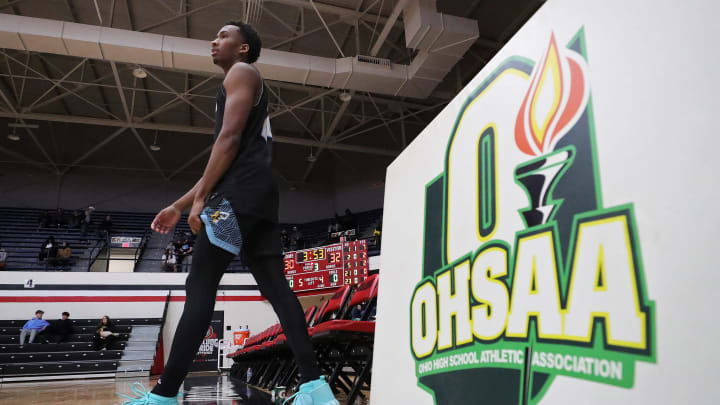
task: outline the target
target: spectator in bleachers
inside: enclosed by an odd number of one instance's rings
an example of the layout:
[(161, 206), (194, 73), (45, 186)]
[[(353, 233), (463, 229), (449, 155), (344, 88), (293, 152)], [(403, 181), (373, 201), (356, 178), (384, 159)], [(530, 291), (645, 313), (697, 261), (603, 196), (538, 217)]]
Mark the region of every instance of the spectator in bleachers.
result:
[(337, 213), (335, 217), (336, 218), (331, 219), (331, 220), (328, 225), (328, 231), (327, 229), (328, 234), (328, 238), (330, 238), (332, 233), (336, 233), (340, 230), (340, 226), (339, 222), (337, 218)]
[(6, 250), (0, 245), (0, 270), (4, 269), (6, 265), (8, 255)]
[(81, 232), (83, 236), (86, 235), (86, 234), (90, 227), (91, 226), (92, 214), (95, 209), (93, 206), (89, 206), (84, 210), (83, 215), (83, 220), (81, 224)]
[(362, 305), (359, 304), (354, 307), (353, 308), (351, 312), (351, 319), (354, 320), (361, 320), (362, 318), (363, 313), (362, 309)]
[(40, 212), (38, 219), (38, 228), (40, 228), (47, 227), (49, 223), (49, 219), (48, 212), (44, 210)]
[(36, 310), (35, 317), (26, 322), (22, 328), (20, 333), (20, 337), (19, 341), (20, 345), (24, 345), (26, 337), (29, 333), (29, 338), (28, 343), (33, 343), (37, 336), (45, 331), (49, 323), (41, 318), (45, 312), (41, 310)]
[(112, 229), (113, 224), (112, 223), (112, 219), (110, 215), (107, 215), (101, 224), (99, 228), (99, 234), (102, 235), (109, 235)]
[(375, 321), (376, 319), (376, 315), (377, 303), (370, 308), (370, 312), (367, 318), (368, 321)]
[(69, 224), (71, 228), (76, 229), (80, 228), (83, 219), (81, 214), (80, 214), (78, 210), (74, 210)]
[(63, 312), (61, 319), (50, 322), (50, 323), (45, 332), (46, 336), (48, 334), (47, 341), (53, 343), (60, 343), (68, 340), (68, 336), (74, 333), (72, 322), (69, 318), (69, 312)]
[(177, 258), (175, 254), (175, 245), (173, 242), (169, 242), (161, 258), (162, 271), (168, 271), (177, 272)]
[(119, 334), (115, 332), (115, 328), (110, 319), (109, 316), (105, 315), (97, 326), (95, 335), (93, 341), (93, 350), (106, 350), (112, 343), (116, 339)]
[(355, 216), (351, 211), (350, 209), (346, 209), (345, 214), (343, 218), (343, 222), (342, 227), (344, 231), (345, 231), (358, 228), (357, 227), (357, 220)]
[(39, 258), (40, 261), (50, 258), (54, 258), (57, 254), (58, 247), (55, 241), (53, 236), (49, 236), (42, 244), (40, 249)]
[(180, 241), (179, 246), (177, 250), (177, 263), (178, 267), (181, 272), (186, 272), (183, 266), (183, 262), (184, 262), (186, 258), (192, 254), (193, 247), (192, 246), (189, 238), (185, 237), (184, 239)]
[(62, 242), (61, 248), (57, 251), (56, 260), (56, 265), (63, 267), (69, 266), (71, 261), (72, 251), (67, 242)]
[(52, 216), (51, 219), (51, 226), (53, 227), (60, 228), (66, 225), (66, 221), (64, 211), (60, 208), (58, 208)]
[(283, 252), (289, 251), (290, 239), (286, 229), (282, 229), (281, 232), (281, 243)]
[(376, 248), (380, 248), (381, 246), (382, 226), (380, 225), (374, 229), (373, 234), (373, 244)]
[(302, 249), (304, 244), (303, 241), (303, 237), (302, 233), (298, 230), (297, 226), (293, 226), (292, 231), (290, 235), (290, 250), (295, 250)]

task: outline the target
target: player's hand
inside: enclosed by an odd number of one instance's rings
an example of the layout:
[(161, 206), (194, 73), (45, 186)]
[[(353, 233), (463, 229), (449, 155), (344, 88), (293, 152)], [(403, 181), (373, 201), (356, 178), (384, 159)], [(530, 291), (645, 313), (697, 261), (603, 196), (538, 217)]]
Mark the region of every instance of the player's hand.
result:
[(204, 206), (204, 200), (199, 199), (195, 199), (191, 210), (188, 217), (188, 223), (190, 227), (193, 234), (198, 234), (202, 226), (202, 222), (200, 218), (200, 215)]
[(152, 230), (163, 234), (167, 234), (176, 224), (179, 220), (182, 214), (180, 210), (174, 206), (170, 205), (159, 212), (156, 216), (151, 225)]

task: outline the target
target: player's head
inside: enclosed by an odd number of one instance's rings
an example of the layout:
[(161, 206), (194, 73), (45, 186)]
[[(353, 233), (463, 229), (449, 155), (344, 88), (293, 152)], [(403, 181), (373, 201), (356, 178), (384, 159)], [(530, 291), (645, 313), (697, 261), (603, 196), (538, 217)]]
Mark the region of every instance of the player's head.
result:
[(262, 44), (258, 34), (250, 25), (236, 21), (229, 21), (218, 31), (216, 39), (212, 41), (211, 46), (213, 63), (220, 66), (229, 65), (237, 61), (242, 61), (251, 64), (255, 62), (259, 57)]

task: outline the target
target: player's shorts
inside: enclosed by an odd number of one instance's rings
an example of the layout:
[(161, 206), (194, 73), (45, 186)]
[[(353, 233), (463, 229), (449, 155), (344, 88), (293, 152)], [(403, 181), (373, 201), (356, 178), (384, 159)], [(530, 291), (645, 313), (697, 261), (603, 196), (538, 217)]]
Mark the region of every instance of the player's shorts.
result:
[(216, 194), (211, 194), (207, 201), (205, 206), (202, 211), (200, 217), (205, 226), (206, 233), (211, 244), (212, 244), (237, 256), (242, 251), (243, 239), (242, 234), (238, 223), (238, 219), (229, 201), (224, 196)]

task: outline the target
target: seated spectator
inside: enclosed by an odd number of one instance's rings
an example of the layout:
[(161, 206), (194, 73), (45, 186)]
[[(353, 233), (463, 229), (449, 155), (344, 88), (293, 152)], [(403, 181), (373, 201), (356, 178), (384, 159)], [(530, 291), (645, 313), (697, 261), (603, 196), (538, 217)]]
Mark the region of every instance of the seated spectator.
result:
[(376, 304), (371, 307), (370, 312), (367, 318), (367, 321), (375, 321), (376, 319), (376, 314), (377, 304)]
[(382, 224), (379, 220), (373, 230), (372, 237), (372, 244), (374, 247), (379, 249), (381, 246), (382, 228)]
[(56, 265), (63, 267), (69, 266), (71, 262), (72, 250), (69, 246), (67, 242), (63, 242), (60, 249), (57, 251), (56, 260)]
[(71, 218), (69, 222), (69, 226), (74, 229), (76, 229), (80, 228), (83, 218), (79, 212), (78, 210), (74, 210)]
[(351, 312), (351, 319), (354, 320), (361, 320), (364, 311), (362, 311), (362, 305), (359, 304), (354, 307), (353, 308)]
[(304, 244), (303, 241), (303, 237), (302, 233), (298, 230), (297, 226), (293, 226), (292, 231), (290, 235), (290, 250), (294, 251), (295, 250), (302, 249)]
[(168, 271), (177, 272), (177, 258), (175, 254), (175, 245), (172, 241), (167, 245), (166, 249), (161, 258), (161, 265), (163, 271)]
[(340, 227), (340, 226), (338, 222), (335, 218), (331, 220), (328, 225), (328, 234), (331, 234), (339, 231)]
[(51, 224), (49, 224), (53, 227), (60, 228), (66, 225), (66, 221), (64, 211), (60, 208), (58, 208), (52, 216), (51, 219)]
[(47, 227), (49, 223), (49, 219), (48, 212), (44, 210), (40, 212), (38, 219), (38, 229), (45, 227)]
[(35, 317), (26, 322), (22, 328), (20, 333), (20, 337), (19, 341), (20, 345), (24, 345), (26, 337), (29, 333), (29, 338), (28, 343), (33, 343), (37, 336), (45, 331), (49, 323), (41, 318), (45, 312), (41, 310), (36, 310)]
[(0, 245), (0, 270), (4, 269), (6, 265), (8, 255), (6, 250)]
[(47, 340), (48, 342), (57, 344), (68, 340), (68, 336), (74, 333), (72, 322), (69, 318), (70, 313), (66, 312), (62, 312), (62, 318), (54, 321), (50, 323), (45, 332), (46, 335), (48, 335)]
[(283, 252), (288, 251), (290, 243), (290, 239), (286, 229), (282, 229), (281, 232), (281, 243)]
[(96, 329), (97, 329), (93, 340), (93, 350), (105, 350), (117, 339), (118, 333), (115, 333), (115, 328), (110, 319), (109, 316), (105, 315), (97, 326)]
[(344, 231), (355, 229), (357, 228), (357, 221), (354, 214), (349, 209), (345, 209), (345, 214), (343, 218), (343, 222), (342, 227)]
[(99, 228), (99, 235), (109, 235), (112, 229), (112, 220), (110, 215), (107, 215), (101, 224)]
[(58, 247), (55, 241), (53, 236), (49, 236), (42, 244), (40, 250), (39, 256), (39, 260), (41, 261), (48, 258), (53, 258), (57, 255), (57, 251)]

